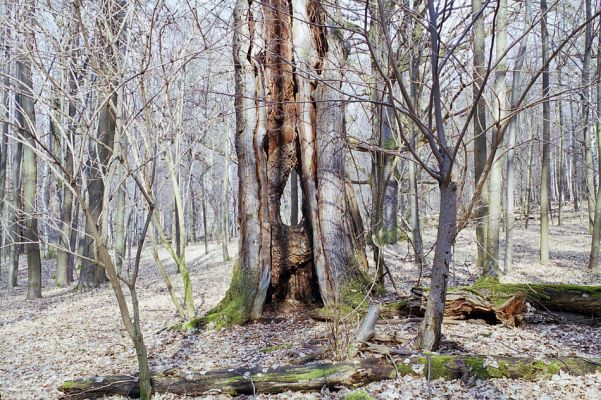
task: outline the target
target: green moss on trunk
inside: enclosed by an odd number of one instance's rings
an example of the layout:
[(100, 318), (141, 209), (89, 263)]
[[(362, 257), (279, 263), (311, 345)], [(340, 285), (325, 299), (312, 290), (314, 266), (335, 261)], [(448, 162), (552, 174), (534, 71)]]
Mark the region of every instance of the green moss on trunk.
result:
[(254, 300), (256, 293), (256, 283), (249, 280), (247, 274), (244, 274), (240, 266), (240, 259), (238, 258), (234, 265), (230, 287), (225, 296), (218, 305), (207, 313), (203, 320), (204, 324), (208, 327), (212, 327), (216, 329), (220, 329), (234, 325), (239, 325), (248, 322), (251, 318), (251, 313)]

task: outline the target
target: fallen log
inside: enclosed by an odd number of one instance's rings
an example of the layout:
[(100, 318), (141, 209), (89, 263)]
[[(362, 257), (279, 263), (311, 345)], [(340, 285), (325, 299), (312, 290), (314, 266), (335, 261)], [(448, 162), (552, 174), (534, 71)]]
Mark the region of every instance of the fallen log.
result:
[[(464, 320), (471, 319), (483, 320), (490, 324), (503, 324), (509, 326), (519, 326), (523, 323), (526, 306), (524, 294), (519, 292), (510, 297), (497, 306), (487, 299), (479, 294), (469, 290), (451, 290), (447, 295), (444, 315), (447, 320), (452, 319)], [(394, 302), (379, 305), (376, 314), (374, 307), (369, 308), (373, 315), (369, 320), (364, 319), (363, 324), (367, 322), (374, 325), (378, 316), (382, 317), (384, 321), (400, 317), (423, 316), (427, 299), (421, 288), (413, 288), (411, 296), (403, 298)], [(332, 309), (316, 309), (310, 313), (311, 317), (317, 320), (326, 321), (335, 320)], [(370, 333), (369, 324), (359, 329)], [(361, 314), (365, 310), (352, 310)], [(340, 314), (345, 312), (339, 310)], [(357, 340), (361, 342), (366, 340)]]
[(601, 317), (601, 286), (570, 285), (562, 284), (509, 284), (501, 283), (489, 280), (481, 280), (472, 286), (468, 287), (460, 288), (460, 290), (467, 290), (488, 299), (495, 304), (499, 304), (518, 293), (524, 293), (526, 301), (536, 308), (544, 310), (567, 312), (583, 315), (595, 318)]
[[(506, 284), (488, 280), (481, 280), (472, 286), (453, 288), (448, 290), (445, 306), (445, 318), (460, 319), (481, 319), (489, 323), (502, 323), (509, 326), (519, 326), (523, 323), (526, 301), (536, 308), (545, 311), (552, 311), (582, 315), (591, 318), (601, 318), (601, 286), (595, 286), (552, 284)], [(380, 305), (380, 315), (391, 318), (423, 315), (427, 299), (426, 291), (420, 288), (413, 288), (411, 296), (392, 303)]]
[[(421, 376), (431, 379), (475, 379), (508, 378), (531, 380), (549, 377), (563, 371), (575, 375), (582, 375), (601, 372), (601, 359), (588, 359), (577, 357), (562, 357), (543, 360), (528, 358), (470, 355), (432, 355), (402, 356), (394, 365), (381, 359), (363, 359), (352, 362), (326, 363), (298, 366), (287, 366), (274, 369), (261, 368), (226, 370), (182, 376), (153, 373), (151, 380), (153, 393), (168, 393), (192, 396), (198, 396), (221, 393), (231, 395), (274, 394), (289, 390), (296, 391), (318, 391), (325, 387), (332, 388), (361, 386), (371, 382), (408, 375)], [(67, 381), (58, 388), (64, 394), (62, 398), (75, 399), (97, 398), (110, 395), (119, 395), (133, 397), (140, 395), (137, 378), (133, 376), (118, 375), (114, 376), (94, 377)]]

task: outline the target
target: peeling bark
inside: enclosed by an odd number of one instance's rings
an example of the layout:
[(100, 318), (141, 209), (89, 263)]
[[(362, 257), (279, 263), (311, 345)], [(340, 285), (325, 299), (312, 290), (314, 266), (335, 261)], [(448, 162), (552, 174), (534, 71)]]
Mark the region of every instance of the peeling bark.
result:
[[(348, 217), (345, 187), (344, 147), (345, 141), (343, 126), (344, 104), (337, 89), (341, 84), (341, 71), (346, 59), (339, 32), (324, 27), (327, 15), (319, 0), (296, 0), (291, 3), (284, 0), (271, 0), (265, 3), (239, 0), (235, 9), (236, 30), (233, 43), (236, 78), (236, 150), (238, 158), (240, 227), (239, 254), (229, 292), (219, 306), (207, 315), (207, 320), (219, 323), (237, 323), (259, 318), (265, 303), (278, 303), (290, 298), (306, 303), (322, 302), (328, 304), (336, 302), (340, 284), (362, 274), (358, 272), (357, 250), (350, 236), (352, 224)], [(281, 216), (281, 198), (292, 171), (297, 171), (303, 193), (303, 216), (298, 224), (290, 226), (283, 223)], [(230, 313), (235, 308), (242, 311)]]

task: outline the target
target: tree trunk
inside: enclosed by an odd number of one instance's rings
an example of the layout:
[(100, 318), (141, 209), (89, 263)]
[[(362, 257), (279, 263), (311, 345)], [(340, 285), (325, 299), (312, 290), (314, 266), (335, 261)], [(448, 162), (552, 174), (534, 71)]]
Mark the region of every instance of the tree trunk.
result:
[[(70, 187), (77, 182), (63, 182), (62, 189), (62, 195), (63, 199), (61, 209), (60, 247), (57, 253), (56, 284), (59, 286), (65, 286), (73, 281), (72, 270), (69, 274), (69, 269), (73, 264), (73, 253), (76, 249), (72, 244), (72, 228), (74, 219), (77, 220), (77, 214), (73, 218), (73, 194)], [(68, 101), (68, 115), (67, 132), (61, 136), (60, 145), (63, 151), (63, 160), (66, 176), (74, 176), (74, 163), (72, 150), (75, 145), (76, 116), (77, 108), (75, 101), (78, 85), (75, 67), (77, 53), (76, 49), (78, 45), (76, 23), (72, 23), (72, 43), (70, 43), (70, 49), (71, 53), (66, 70), (67, 82), (70, 97)]]
[(86, 222), (86, 236), (82, 264), (77, 288), (82, 289), (95, 287), (107, 281), (107, 277), (103, 268), (95, 262), (96, 256), (94, 239), (89, 231), (90, 223), (94, 224), (102, 231), (101, 219), (104, 208), (105, 176), (107, 172), (107, 166), (113, 148), (115, 131), (115, 108), (116, 96), (112, 95), (110, 100), (106, 98), (102, 98), (106, 103), (101, 107), (96, 137), (89, 140), (89, 151), (87, 188), (89, 215), (95, 220)]
[[(408, 166), (410, 193), (410, 219), (412, 239), (412, 245), (415, 257), (415, 262), (419, 268), (420, 276), (418, 279), (418, 285), (426, 260), (425, 260), (421, 228), (419, 206), (419, 193), (418, 182), (421, 169), (417, 162), (409, 161)], [(421, 53), (420, 46), (411, 46), (415, 49), (410, 53), (410, 93), (413, 104), (418, 104), (418, 87), (420, 63)], [(407, 17), (407, 23), (411, 29), (410, 37), (412, 41), (416, 37), (422, 33), (423, 29), (420, 25), (415, 23), (414, 19), (408, 12)], [(415, 148), (418, 136), (415, 122), (411, 124), (411, 138), (412, 144)]]
[[(126, 206), (126, 186), (124, 181), (119, 183), (117, 191), (116, 209), (114, 246), (115, 252), (115, 266), (118, 274), (121, 273), (126, 254), (126, 227), (125, 223), (127, 207)], [(127, 157), (127, 137), (119, 135), (121, 140), (115, 141), (115, 152), (119, 154), (123, 157)], [(122, 174), (116, 175), (118, 180), (124, 179), (127, 172), (122, 168), (120, 162), (115, 169)]]
[(430, 133), (430, 148), (433, 154), (436, 154), (438, 169), (436, 176), (439, 183), (439, 215), (436, 241), (427, 307), (423, 320), (419, 327), (416, 343), (416, 347), (428, 351), (433, 351), (439, 348), (441, 336), (441, 326), (443, 317), (449, 269), (453, 256), (452, 252), (457, 232), (457, 187), (452, 178), (453, 166), (453, 156), (447, 141), (443, 116), (439, 70), (440, 39), (437, 32), (438, 20), (438, 11), (432, 0), (427, 2), (427, 10), (429, 18), (428, 30), (431, 43), (431, 54), (430, 52), (432, 85), (431, 94), (432, 104), (430, 118), (435, 123), (436, 131), (436, 136)]
[(549, 214), (550, 198), (549, 194), (550, 178), (550, 153), (551, 147), (550, 128), (550, 122), (549, 83), (548, 50), (547, 5), (546, 0), (541, 0), (541, 12), (542, 16), (541, 29), (542, 63), (546, 66), (542, 74), (543, 113), (542, 142), (542, 158), (540, 188), (540, 262), (544, 264), (548, 263), (549, 259), (548, 232), (549, 226)]
[[(597, 189), (595, 208), (594, 224), (593, 228), (592, 237), (591, 250), (589, 262), (589, 268), (594, 269), (598, 268), (599, 264), (599, 258), (601, 235), (601, 182)], [(598, 153), (597, 151), (598, 161), (598, 172), (601, 172), (601, 82), (597, 82), (597, 97), (596, 101), (597, 105), (596, 138)], [(601, 76), (601, 30), (599, 31), (599, 38), (597, 60), (597, 77)], [(587, 0), (588, 4), (591, 0)]]
[(442, 182), (440, 186), (440, 200), (439, 207), (440, 211), (430, 287), (426, 311), (423, 322), (420, 326), (416, 344), (418, 348), (429, 350), (438, 349), (440, 342), (441, 326), (444, 312), (449, 266), (452, 260), (452, 247), (456, 234), (457, 225), (456, 204), (456, 186), (454, 182)]
[[(11, 63), (7, 61), (11, 58), (9, 40), (11, 32), (9, 28), (10, 24), (6, 23), (4, 29), (3, 36), (1, 44), (5, 59), (3, 60), (4, 66), (2, 70), (4, 77), (2, 80), (2, 103), (4, 110), (2, 117), (2, 127), (0, 143), (0, 221), (1, 226), (0, 230), (0, 264), (5, 264), (5, 254), (6, 234), (5, 230), (9, 224), (9, 220), (5, 218), (4, 210), (5, 206), (9, 201), (7, 194), (7, 164), (9, 144), (10, 126), (10, 87), (11, 89), (10, 69)], [(2, 10), (3, 15), (6, 16), (6, 21), (10, 21), (10, 14), (11, 8), (5, 5)]]
[[(484, 16), (476, 14), (482, 9), (482, 0), (472, 0), (472, 12), (474, 24), (473, 49), (474, 76), (473, 97), (477, 104), (473, 121), (474, 139), (473, 145), (474, 149), (474, 174), (475, 184), (476, 186), (484, 170), (487, 158), (486, 117), (486, 100), (484, 96), (478, 96), (484, 85), (484, 78), (486, 73), (485, 54)], [(486, 233), (487, 231), (486, 222), (488, 218), (488, 199), (487, 190), (482, 190), (481, 196), (477, 206), (474, 211), (474, 215), (476, 220), (476, 241), (478, 257), (477, 256), (476, 267), (483, 269), (487, 258), (486, 253)]]
[[(236, 82), (236, 147), (238, 159), (239, 194), (239, 250), (229, 291), (219, 305), (207, 315), (206, 321), (221, 325), (244, 322), (260, 317), (265, 302), (277, 303), (289, 297), (307, 303), (320, 301), (328, 305), (343, 301), (345, 292), (355, 290), (364, 291), (368, 283), (358, 258), (349, 234), (350, 229), (345, 198), (345, 138), (343, 134), (343, 106), (339, 91), (341, 83), (341, 70), (345, 61), (341, 39), (328, 26), (327, 12), (331, 7), (314, 0), (308, 2), (275, 0), (267, 4), (238, 0), (235, 9), (234, 58)], [(292, 226), (283, 225), (280, 213), (280, 199), (292, 169), (298, 169), (303, 193), (303, 219), (300, 224)]]
[[(324, 388), (355, 387), (376, 381), (395, 378), (399, 376), (422, 376), (430, 380), (438, 379), (453, 380), (487, 379), (502, 378), (530, 380), (547, 379), (561, 371), (577, 376), (601, 372), (600, 359), (588, 359), (581, 357), (557, 357), (546, 359), (538, 359), (527, 357), (492, 356), (476, 355), (433, 355), (407, 356), (393, 364), (380, 359), (370, 358), (341, 363), (322, 363), (298, 366), (286, 366), (273, 369), (267, 369), (259, 367), (248, 369), (223, 370), (183, 377), (158, 373), (154, 373), (151, 379), (153, 392), (190, 396), (200, 396), (218, 393), (232, 396), (243, 395), (275, 394), (287, 391), (320, 391)], [(135, 397), (139, 396), (138, 379), (127, 375), (90, 377), (90, 378), (66, 381), (58, 389), (71, 399), (94, 398), (117, 395)]]
[(18, 283), (18, 270), (20, 250), (19, 243), (21, 242), (20, 233), (20, 223), (21, 214), (19, 211), (21, 208), (20, 193), (19, 189), (21, 185), (22, 160), (23, 156), (23, 143), (17, 140), (13, 145), (13, 151), (11, 163), (11, 180), (9, 204), (7, 208), (7, 220), (10, 223), (6, 240), (10, 240), (8, 251), (8, 283), (9, 287), (16, 287)]
[[(589, 78), (592, 41), (592, 23), (588, 23), (585, 29), (585, 45), (583, 57), (582, 76), (582, 89), (581, 93), (582, 107), (582, 123), (585, 147), (586, 177), (586, 184), (588, 205), (589, 225), (589, 233), (592, 233), (594, 220), (595, 200), (595, 186), (594, 175), (595, 171), (590, 126), (590, 76)], [(590, 20), (592, 13), (591, 0), (585, 0), (585, 19)]]
[(489, 176), (489, 199), (488, 222), (486, 238), (486, 257), (483, 272), (483, 276), (498, 277), (499, 273), (499, 246), (501, 213), (502, 185), (503, 155), (504, 151), (500, 135), (502, 125), (507, 115), (507, 89), (506, 85), (507, 61), (505, 54), (507, 43), (507, 0), (498, 0), (497, 5), (497, 12), (495, 28), (495, 50), (497, 62), (495, 73), (493, 109), (493, 116), (495, 123), (495, 137), (491, 145), (491, 153), (495, 152), (494, 161)]
[[(19, 134), (24, 143), (23, 150), (23, 158), (22, 207), (24, 220), (23, 233), (26, 249), (28, 269), (28, 284), (27, 299), (42, 298), (41, 289), (41, 263), (39, 242), (38, 223), (36, 212), (37, 172), (35, 125), (34, 95), (32, 73), (29, 61), (26, 57), (32, 45), (33, 38), (28, 37), (20, 39), (26, 43), (22, 49), (23, 54), (17, 61), (17, 74), (19, 82), (19, 92), (16, 99), (17, 109), (17, 121), (19, 128)], [(27, 9), (27, 19), (32, 22), (32, 10)]]
[(205, 192), (204, 179), (202, 179), (201, 182), (201, 187), (202, 195), (201, 200), (202, 204), (201, 205), (202, 209), (203, 229), (204, 235), (203, 240), (204, 244), (205, 254), (208, 254), (208, 235), (207, 216), (206, 197)]
[[(510, 122), (506, 160), (506, 174), (505, 213), (506, 223), (504, 269), (506, 273), (510, 270), (513, 260), (513, 245), (514, 239), (513, 230), (515, 219), (514, 209), (515, 199), (515, 151), (519, 121), (520, 116), (514, 116)], [(525, 11), (524, 36), (520, 41), (515, 67), (512, 76), (511, 99), (511, 105), (515, 104), (518, 100), (518, 94), (520, 89), (521, 79), (521, 71), (524, 63), (527, 47), (527, 32), (530, 28), (530, 0), (524, 0)]]
[[(371, 161), (370, 187), (371, 191), (370, 222), (370, 232), (368, 239), (372, 249), (378, 283), (383, 284), (386, 265), (381, 246), (397, 241), (396, 219), (398, 211), (398, 185), (394, 186), (392, 177), (393, 157), (380, 152), (371, 152)], [(388, 64), (387, 51), (379, 18), (388, 14), (388, 7), (382, 3), (374, 2), (370, 6), (371, 21), (368, 34), (373, 48), (371, 66), (372, 79), (371, 96), (373, 103), (371, 110), (371, 141), (374, 146), (390, 150), (397, 147), (396, 141), (392, 133), (390, 109), (389, 104), (389, 94), (379, 74), (379, 68), (385, 68)], [(391, 200), (396, 203), (390, 207)], [(381, 5), (385, 9), (380, 9)]]
[(229, 261), (230, 258), (228, 250), (228, 234), (229, 224), (228, 220), (229, 206), (228, 196), (229, 182), (229, 163), (230, 151), (229, 136), (226, 139), (226, 149), (224, 159), (224, 172), (222, 185), (221, 210), (221, 228), (222, 250), (223, 261)]

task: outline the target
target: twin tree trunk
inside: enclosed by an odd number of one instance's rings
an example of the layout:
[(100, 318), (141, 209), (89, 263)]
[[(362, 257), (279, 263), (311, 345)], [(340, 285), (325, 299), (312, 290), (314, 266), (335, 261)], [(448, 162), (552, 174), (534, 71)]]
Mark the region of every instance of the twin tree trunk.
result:
[[(238, 0), (234, 12), (236, 30), (233, 43), (236, 83), (236, 144), (239, 180), (239, 251), (230, 288), (224, 300), (206, 318), (207, 322), (221, 324), (240, 323), (260, 317), (265, 303), (275, 303), (291, 298), (305, 303), (322, 302), (327, 305), (336, 304), (348, 290), (364, 290), (368, 282), (364, 271), (366, 260), (362, 247), (353, 239), (348, 200), (345, 191), (345, 165), (344, 104), (340, 92), (346, 55), (340, 32), (326, 26), (333, 25), (327, 16), (336, 14), (332, 7), (318, 0), (300, 1), (271, 0), (267, 2)], [(280, 200), (288, 178), (293, 170), (297, 170), (303, 194), (302, 217), (298, 224), (290, 226), (283, 224), (280, 212)]]

